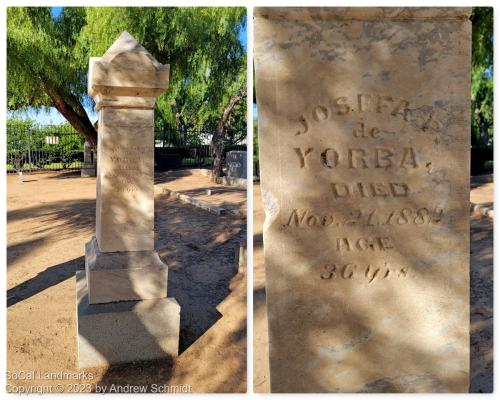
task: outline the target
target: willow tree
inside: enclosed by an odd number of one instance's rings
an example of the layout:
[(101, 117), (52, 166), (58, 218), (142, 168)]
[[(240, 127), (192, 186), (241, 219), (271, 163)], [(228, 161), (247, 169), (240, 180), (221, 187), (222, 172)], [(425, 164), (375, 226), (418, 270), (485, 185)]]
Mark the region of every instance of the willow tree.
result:
[(77, 8), (66, 8), (58, 20), (54, 21), (48, 7), (9, 7), (7, 11), (7, 106), (9, 110), (40, 109), (55, 107), (82, 136), (93, 144), (97, 144), (97, 133), (84, 108), (86, 99), (85, 90), (86, 71), (73, 55), (80, 31), (85, 23), (85, 10)]
[[(60, 17), (53, 20), (49, 8), (8, 8), (8, 107), (12, 110), (31, 108), (55, 107), (81, 135), (94, 144), (97, 140), (97, 133), (85, 112), (84, 105), (92, 106), (92, 100), (86, 96), (86, 78), (89, 57), (102, 55), (123, 30), (128, 30), (160, 63), (169, 63), (171, 67), (169, 91), (158, 99), (156, 118), (163, 123), (176, 128), (186, 141), (188, 132), (195, 130), (212, 129), (212, 144), (218, 144), (228, 125), (244, 127), (246, 123), (246, 100), (246, 54), (238, 37), (246, 22), (245, 8), (239, 7), (190, 7), (168, 8), (138, 7), (114, 7), (64, 8)], [(213, 151), (215, 159), (221, 157)]]
[[(82, 30), (76, 51), (83, 57), (102, 54), (123, 30), (128, 30), (160, 63), (169, 63), (171, 72), (169, 88), (167, 92), (159, 97), (157, 103), (157, 118), (168, 125), (176, 127), (180, 134), (182, 142), (187, 142), (189, 131), (212, 130), (211, 145), (215, 176), (221, 175), (221, 143), (227, 126), (232, 123), (245, 131), (246, 124), (246, 54), (238, 37), (240, 30), (244, 29), (246, 22), (245, 9), (240, 7), (216, 7), (198, 8), (190, 7), (168, 8), (106, 8), (88, 8), (87, 13), (87, 24)], [(231, 118), (237, 109), (238, 122)]]
[(493, 20), (493, 7), (474, 7), (471, 19), (472, 21), (472, 73), (471, 88), (472, 138), (473, 144), (488, 145), (493, 129)]

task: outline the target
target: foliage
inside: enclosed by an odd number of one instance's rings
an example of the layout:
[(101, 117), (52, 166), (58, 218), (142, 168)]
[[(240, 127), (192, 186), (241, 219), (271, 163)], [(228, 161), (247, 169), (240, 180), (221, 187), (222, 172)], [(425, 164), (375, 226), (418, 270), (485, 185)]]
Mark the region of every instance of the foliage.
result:
[(49, 164), (60, 163), (62, 168), (66, 168), (76, 161), (83, 161), (83, 140), (73, 128), (69, 124), (53, 125), (37, 125), (31, 120), (12, 118), (7, 119), (7, 160), (15, 165), (15, 169), (20, 169), (20, 166), (28, 162), (28, 149), (31, 149), (32, 161), (33, 165), (38, 168), (42, 168)]
[(7, 77), (8, 109), (15, 110), (31, 107), (35, 108), (52, 107), (53, 103), (47, 94), (47, 88), (56, 88), (66, 95), (77, 94), (78, 99), (82, 101), (85, 89), (84, 80), (84, 73), (71, 55), (74, 42), (74, 35), (69, 32), (78, 32), (83, 24), (83, 13), (68, 9), (59, 21), (53, 21), (49, 7), (9, 7), (7, 11)]
[(258, 119), (256, 118), (254, 118), (253, 125), (253, 154), (254, 160), (258, 160), (259, 158), (259, 151), (258, 132)]
[(474, 7), (471, 19), (472, 21), (472, 69), (471, 92), (471, 111), (472, 145), (488, 145), (493, 136), (493, 7)]
[[(238, 37), (238, 32), (245, 27), (245, 8), (194, 8), (190, 7), (170, 8), (139, 7), (127, 8), (87, 8), (86, 26), (82, 29), (77, 50), (83, 63), (91, 55), (102, 55), (123, 30), (128, 30), (160, 63), (169, 63), (171, 68), (168, 92), (160, 96), (157, 103), (157, 117), (163, 124), (176, 127), (180, 130), (198, 130), (215, 127), (224, 106), (232, 95), (245, 85), (246, 71), (246, 56)], [(235, 110), (231, 123), (240, 128), (246, 124), (245, 113), (240, 110), (247, 110), (243, 102), (239, 110)]]
[[(246, 15), (244, 7), (180, 7), (176, 8), (134, 7), (65, 7), (58, 19), (52, 19), (49, 7), (10, 7), (7, 12), (8, 92), (8, 110), (17, 110), (29, 108), (41, 109), (55, 106), (79, 132), (94, 129), (85, 120), (87, 116), (82, 106), (92, 106), (93, 101), (86, 96), (86, 80), (89, 56), (101, 56), (124, 30), (129, 31), (160, 63), (169, 63), (171, 67), (169, 90), (158, 99), (156, 117), (159, 124), (175, 127), (185, 134), (189, 130), (213, 130), (229, 99), (246, 84), (246, 54), (237, 36), (246, 24)], [(244, 101), (235, 107), (227, 124), (231, 132), (246, 130), (246, 105)]]

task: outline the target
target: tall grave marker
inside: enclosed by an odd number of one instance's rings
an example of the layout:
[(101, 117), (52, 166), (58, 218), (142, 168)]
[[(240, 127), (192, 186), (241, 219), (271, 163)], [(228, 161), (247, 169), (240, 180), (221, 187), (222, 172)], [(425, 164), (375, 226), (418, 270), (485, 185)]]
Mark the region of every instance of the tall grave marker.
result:
[(264, 236), (270, 351), (271, 391), (276, 392), (467, 392), (469, 381), (469, 238), (470, 76), (471, 36), (470, 9), (457, 8), (258, 8), (255, 12), (255, 58), (262, 194), (266, 216)]
[(79, 366), (85, 367), (176, 356), (178, 352), (180, 308), (174, 298), (167, 298), (167, 267), (154, 249), (154, 109), (156, 98), (168, 89), (169, 65), (161, 65), (128, 33), (124, 32), (102, 57), (89, 60), (88, 94), (96, 101), (96, 109), (99, 113), (96, 219), (96, 235), (85, 247), (85, 273), (77, 272), (77, 298)]

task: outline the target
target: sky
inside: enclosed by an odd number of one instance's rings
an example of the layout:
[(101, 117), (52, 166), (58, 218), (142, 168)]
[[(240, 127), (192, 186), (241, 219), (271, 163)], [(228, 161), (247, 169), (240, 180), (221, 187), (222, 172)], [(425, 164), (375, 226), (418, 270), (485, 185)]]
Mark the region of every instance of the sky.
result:
[[(6, 114), (10, 117), (14, 115), (20, 118), (28, 118), (33, 120), (42, 125), (47, 124), (58, 124), (66, 122), (65, 118), (54, 108), (50, 108), (48, 112), (31, 110), (24, 112), (15, 112), (17, 113), (9, 112)], [(247, 49), (247, 34), (246, 23), (245, 28), (240, 31), (238, 38), (242, 45), (245, 52)], [(63, 7), (52, 7), (51, 10), (52, 17), (56, 20), (59, 17), (62, 11)], [(97, 114), (92, 110), (88, 108), (85, 108), (92, 122), (97, 119)]]
[(62, 11), (63, 7), (52, 7), (51, 10), (52, 17), (53, 19), (57, 19), (60, 15)]

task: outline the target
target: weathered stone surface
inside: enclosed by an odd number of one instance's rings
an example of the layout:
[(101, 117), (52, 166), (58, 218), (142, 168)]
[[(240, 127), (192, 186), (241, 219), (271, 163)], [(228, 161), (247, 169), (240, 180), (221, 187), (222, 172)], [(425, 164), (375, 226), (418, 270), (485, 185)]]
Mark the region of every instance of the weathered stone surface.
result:
[(265, 210), (264, 241), (270, 352), (271, 388), (272, 392), (467, 392), (469, 381), (469, 150), (470, 144), (469, 97), (471, 36), (470, 9), (450, 8), (385, 9), (381, 8), (259, 8), (255, 10), (255, 50), (256, 90), (259, 113), (259, 143), (262, 192)]
[(90, 304), (104, 303), (116, 301), (125, 301), (145, 299), (163, 298), (167, 296), (168, 267), (159, 257), (157, 251), (117, 252), (100, 252), (95, 236), (91, 241), (86, 244), (85, 264), (87, 280), (89, 289), (88, 294)]
[(241, 178), (246, 179), (247, 175), (247, 151), (229, 151), (226, 156), (227, 176), (233, 178)]
[(99, 120), (99, 129), (97, 187), (96, 234), (101, 251), (131, 251), (154, 250), (154, 159), (153, 126), (154, 110), (130, 109), (117, 109), (104, 107), (100, 109)]
[(154, 248), (154, 108), (156, 97), (167, 88), (169, 67), (158, 62), (125, 31), (101, 58), (90, 59), (88, 88), (99, 112), (97, 153), (98, 157), (96, 188), (96, 236), (85, 246), (85, 272), (77, 272), (78, 361), (80, 368), (177, 356), (179, 342), (180, 308), (175, 299), (167, 298), (168, 267), (160, 259)]
[(136, 251), (154, 250), (154, 141), (153, 137), (154, 119), (154, 107), (156, 96), (167, 89), (169, 66), (160, 64), (125, 31), (101, 58), (92, 57), (90, 61), (88, 86), (90, 95), (94, 98), (99, 115), (97, 190), (96, 221), (96, 236), (101, 252)]
[(135, 361), (177, 357), (178, 353), (180, 322), (180, 307), (175, 299), (170, 298), (136, 301), (118, 302), (93, 305), (89, 304), (85, 275), (83, 271), (78, 271), (76, 275), (76, 286), (77, 294), (76, 299), (78, 331), (78, 368), (96, 367)]
[(129, 34), (125, 30), (102, 57), (91, 57), (89, 63), (88, 93), (96, 102), (97, 111), (102, 107), (139, 108), (154, 108), (156, 97), (167, 90), (169, 79), (169, 65), (164, 65), (156, 61), (151, 54)]
[(93, 149), (89, 142), (85, 141), (84, 146), (84, 161), (83, 165), (81, 169), (81, 177), (96, 177), (97, 160)]
[(153, 180), (154, 170), (154, 108), (156, 97), (167, 89), (169, 66), (160, 64), (128, 33), (124, 32), (101, 58), (94, 57), (90, 59), (88, 90), (96, 102), (96, 108), (99, 112), (99, 129), (97, 185), (96, 235), (101, 251), (106, 252), (154, 250), (154, 184)]

